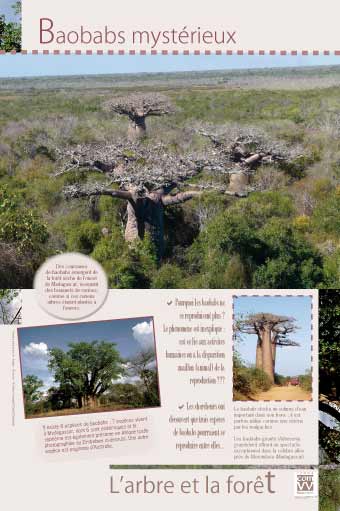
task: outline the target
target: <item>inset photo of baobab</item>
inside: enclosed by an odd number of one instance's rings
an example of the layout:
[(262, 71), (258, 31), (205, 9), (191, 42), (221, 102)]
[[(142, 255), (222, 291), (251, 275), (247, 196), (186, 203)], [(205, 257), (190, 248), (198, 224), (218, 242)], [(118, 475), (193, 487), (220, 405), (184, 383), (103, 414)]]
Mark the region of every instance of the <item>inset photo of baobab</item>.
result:
[(156, 407), (160, 407), (160, 398), (153, 318), (148, 317), (126, 319), (20, 328), (18, 330), (24, 406), (26, 418), (46, 417)]
[(312, 378), (311, 347), (312, 339), (311, 314), (312, 296), (240, 296), (234, 298), (234, 343), (233, 376), (233, 401), (296, 401), (307, 401), (312, 399)]

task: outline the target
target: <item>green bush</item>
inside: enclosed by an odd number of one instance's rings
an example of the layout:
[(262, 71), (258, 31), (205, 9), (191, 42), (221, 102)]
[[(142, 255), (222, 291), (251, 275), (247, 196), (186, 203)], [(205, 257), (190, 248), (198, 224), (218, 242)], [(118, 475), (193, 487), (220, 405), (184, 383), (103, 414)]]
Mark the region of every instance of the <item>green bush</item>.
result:
[(242, 400), (251, 398), (251, 396), (259, 392), (268, 390), (271, 388), (272, 384), (267, 374), (263, 370), (253, 367), (248, 367), (244, 365), (238, 355), (234, 356), (233, 373), (233, 384), (234, 400)]
[(83, 253), (88, 255), (94, 250), (97, 243), (101, 237), (101, 230), (99, 225), (89, 220), (87, 220), (71, 230), (67, 238), (67, 246), (70, 251), (75, 251)]
[(183, 276), (182, 270), (177, 266), (175, 264), (165, 263), (157, 271), (154, 275), (152, 279), (152, 288), (161, 289), (173, 289), (181, 287), (181, 283)]
[(340, 508), (340, 470), (326, 470), (320, 469), (319, 476), (319, 499), (320, 511), (338, 511)]
[(299, 376), (299, 379), (300, 385), (304, 390), (308, 392), (312, 392), (312, 376), (311, 372), (309, 372), (307, 373)]

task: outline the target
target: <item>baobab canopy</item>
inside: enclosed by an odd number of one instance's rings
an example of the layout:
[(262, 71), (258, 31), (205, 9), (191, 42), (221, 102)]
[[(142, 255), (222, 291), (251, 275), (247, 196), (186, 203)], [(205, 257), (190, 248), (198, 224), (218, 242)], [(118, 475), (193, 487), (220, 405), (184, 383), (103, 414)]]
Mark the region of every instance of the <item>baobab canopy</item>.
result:
[[(149, 232), (159, 259), (163, 254), (163, 219), (165, 207), (180, 204), (209, 191), (213, 191), (235, 197), (245, 197), (251, 190), (250, 184), (242, 182), (243, 177), (251, 174), (258, 165), (270, 162), (288, 161), (293, 154), (291, 149), (263, 143), (263, 139), (253, 130), (246, 128), (234, 134), (236, 138), (225, 140), (227, 136), (219, 135), (218, 140), (214, 135), (208, 134), (213, 143), (202, 149), (201, 154), (183, 151), (179, 148), (171, 149), (163, 143), (153, 144), (147, 141), (119, 139), (112, 143), (83, 144), (57, 151), (60, 165), (56, 175), (75, 171), (87, 174), (88, 178), (65, 188), (65, 195), (70, 198), (90, 197), (106, 195), (127, 201), (127, 221), (125, 231), (125, 240), (130, 242), (138, 238), (143, 238), (145, 233)], [(152, 111), (152, 104), (143, 99), (141, 105), (143, 115)], [(124, 103), (117, 103), (115, 108), (125, 112)], [(154, 112), (165, 112), (165, 109), (155, 108)], [(137, 111), (135, 105), (130, 112)], [(99, 179), (94, 179), (95, 174)]]
[(168, 97), (162, 94), (156, 93), (135, 93), (124, 96), (118, 96), (114, 98), (107, 104), (107, 107), (111, 112), (126, 116), (130, 119), (129, 134), (132, 138), (145, 135), (146, 129), (146, 118), (150, 116), (162, 116), (174, 112), (175, 109)]

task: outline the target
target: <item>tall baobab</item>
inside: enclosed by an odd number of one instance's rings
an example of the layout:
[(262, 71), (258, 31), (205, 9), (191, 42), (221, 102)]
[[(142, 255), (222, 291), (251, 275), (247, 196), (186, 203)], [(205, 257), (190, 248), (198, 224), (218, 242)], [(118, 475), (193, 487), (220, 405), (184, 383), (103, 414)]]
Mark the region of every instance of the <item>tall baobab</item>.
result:
[(135, 93), (124, 96), (118, 96), (108, 103), (108, 109), (113, 112), (118, 114), (127, 116), (129, 119), (129, 127), (128, 134), (131, 139), (142, 137), (146, 134), (146, 118), (152, 116), (160, 116), (172, 113), (175, 110), (168, 97), (158, 93)]
[[(168, 152), (167, 148), (161, 144), (149, 146), (138, 141), (134, 142), (121, 141), (110, 145), (103, 144), (78, 146), (65, 151), (61, 156), (62, 163), (56, 175), (76, 171), (90, 174), (89, 179), (83, 184), (76, 184), (66, 187), (64, 191), (66, 197), (71, 198), (106, 196), (126, 201), (127, 207), (127, 220), (125, 230), (125, 240), (130, 243), (137, 239), (142, 239), (147, 231), (155, 245), (158, 258), (162, 257), (164, 245), (164, 209), (176, 205), (181, 204), (210, 190), (216, 190), (222, 193), (229, 193), (226, 185), (210, 183), (197, 183), (191, 186), (189, 182), (191, 178), (199, 176), (206, 167), (219, 173), (222, 167), (216, 165), (216, 158), (210, 161), (206, 159), (199, 159), (197, 155), (187, 154), (182, 156)], [(93, 180), (93, 174), (100, 175), (100, 179)]]
[(259, 313), (255, 314), (251, 314), (237, 321), (236, 326), (236, 330), (241, 333), (257, 335), (256, 356), (256, 367), (263, 370), (268, 376), (271, 382), (274, 384), (276, 356), (276, 351), (277, 347), (292, 346), (299, 346), (299, 344), (289, 338), (289, 334), (296, 331), (295, 319), (294, 318), (268, 313)]

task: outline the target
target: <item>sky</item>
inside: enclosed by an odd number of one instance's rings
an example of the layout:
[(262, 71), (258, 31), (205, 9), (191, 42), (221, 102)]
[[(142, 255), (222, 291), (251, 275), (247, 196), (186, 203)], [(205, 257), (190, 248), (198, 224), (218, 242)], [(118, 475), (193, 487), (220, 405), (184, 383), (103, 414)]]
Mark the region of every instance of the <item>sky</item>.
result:
[(153, 327), (153, 321), (151, 317), (93, 322), (78, 323), (49, 326), (18, 328), (20, 353), (23, 377), (33, 374), (43, 381), (45, 391), (54, 384), (53, 376), (48, 368), (48, 350), (52, 348), (59, 348), (67, 352), (69, 343), (76, 343), (81, 341), (90, 342), (95, 340), (115, 343), (118, 350), (123, 359), (130, 358), (144, 349), (155, 347)]
[(6, 16), (6, 20), (9, 21), (15, 20), (14, 19), (15, 17), (14, 12), (12, 8), (12, 6), (15, 2), (15, 0), (0, 0), (0, 14), (4, 14)]
[[(298, 329), (295, 333), (291, 334), (291, 339), (300, 343), (300, 347), (288, 347), (278, 348), (276, 360), (276, 373), (286, 376), (296, 376), (304, 373), (311, 368), (311, 297), (239, 297), (235, 299), (235, 314), (237, 318), (240, 314), (259, 313), (264, 312), (292, 317), (296, 318), (296, 325)], [(243, 341), (239, 343), (236, 348), (245, 362), (253, 365), (255, 361), (256, 351), (257, 335), (252, 335), (242, 334)]]
[(175, 56), (151, 55), (140, 56), (120, 55), (24, 55), (19, 54), (15, 55), (0, 55), (0, 77), (20, 77), (78, 75), (128, 73), (155, 72), (198, 71), (237, 69), (251, 69), (271, 67), (289, 67), (331, 65), (340, 64), (340, 56), (334, 56), (271, 56), (267, 55), (261, 56), (216, 56), (212, 55), (208, 56), (182, 55)]

